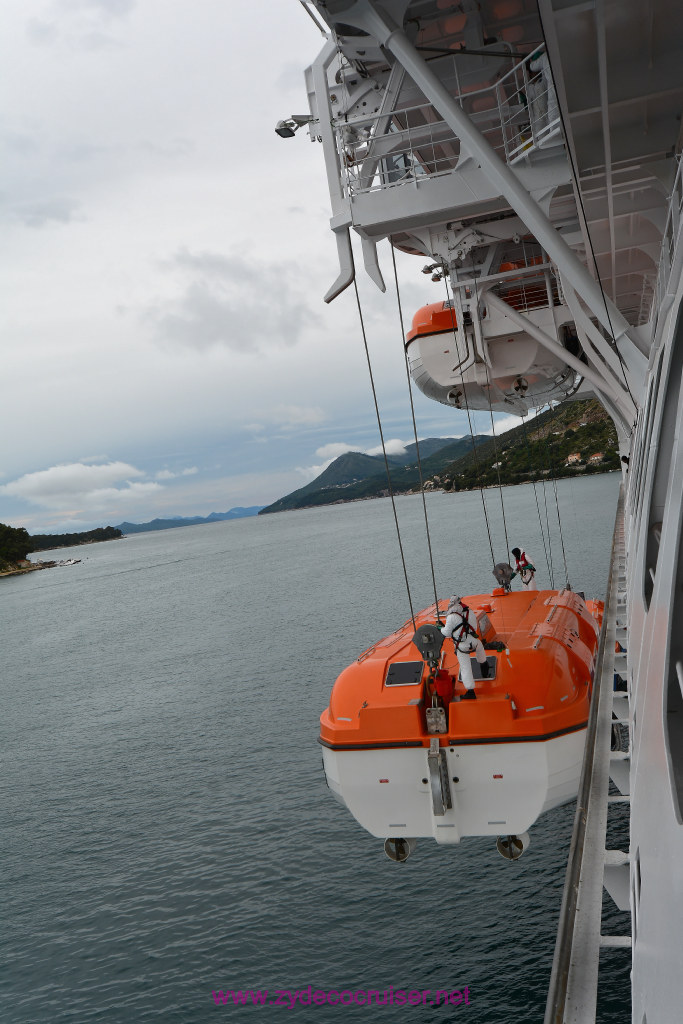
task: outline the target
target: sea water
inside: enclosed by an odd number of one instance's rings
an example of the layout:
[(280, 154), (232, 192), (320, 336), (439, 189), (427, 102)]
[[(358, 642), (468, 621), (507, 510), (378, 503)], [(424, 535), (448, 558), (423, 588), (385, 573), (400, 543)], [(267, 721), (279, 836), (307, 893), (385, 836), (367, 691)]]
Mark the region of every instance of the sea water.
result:
[[(459, 1020), (489, 1024), (542, 1021), (574, 807), (559, 808), (534, 825), (529, 852), (512, 865), (499, 857), (493, 839), (468, 839), (453, 849), (423, 839), (407, 863), (394, 865), (325, 788), (317, 721), (336, 675), (368, 645), (407, 620), (410, 608), (390, 500), (383, 499), (140, 535), (58, 553), (83, 559), (80, 564), (1, 580), (2, 656), (2, 970), (0, 1017), (3, 1022), (200, 1024), (213, 1020), (430, 1022)], [(438, 597), (490, 589), (492, 563), (518, 544), (536, 564), (541, 586), (553, 580), (598, 597), (604, 594), (619, 479), (615, 474), (558, 483), (517, 487), (496, 491), (428, 495), (426, 503)], [(433, 602), (433, 588), (421, 496), (409, 496), (396, 502), (410, 595), (416, 610)], [(606, 954), (608, 984), (601, 991), (601, 1022), (629, 1021), (628, 956), (615, 950)], [(461, 1002), (399, 1006), (397, 992), (461, 992)], [(626, 927), (606, 896), (606, 931)], [(388, 1004), (343, 1005), (370, 989)]]

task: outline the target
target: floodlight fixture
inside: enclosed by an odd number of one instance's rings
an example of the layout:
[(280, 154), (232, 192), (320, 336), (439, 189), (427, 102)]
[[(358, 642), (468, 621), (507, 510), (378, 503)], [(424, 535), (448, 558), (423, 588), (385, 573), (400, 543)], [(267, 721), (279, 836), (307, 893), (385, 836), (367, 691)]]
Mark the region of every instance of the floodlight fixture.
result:
[(293, 137), (300, 127), (310, 123), (315, 119), (310, 115), (298, 115), (292, 114), (289, 118), (278, 121), (275, 128), (276, 134), (283, 138), (289, 138)]

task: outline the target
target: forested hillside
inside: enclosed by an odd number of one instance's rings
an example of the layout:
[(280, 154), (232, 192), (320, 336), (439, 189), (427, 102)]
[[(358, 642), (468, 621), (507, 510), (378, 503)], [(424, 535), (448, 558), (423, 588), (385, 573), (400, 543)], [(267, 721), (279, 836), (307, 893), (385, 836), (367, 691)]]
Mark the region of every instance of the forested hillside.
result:
[(576, 476), (584, 473), (603, 472), (620, 468), (616, 431), (611, 420), (601, 405), (595, 399), (562, 405), (494, 438), (477, 441), (476, 450), (446, 467), (444, 471), (431, 478), (431, 486), (457, 491), (500, 484), (514, 484), (549, 476), (553, 477)]
[(16, 528), (0, 523), (0, 571), (5, 570), (23, 560), (32, 549), (32, 539), (24, 528)]

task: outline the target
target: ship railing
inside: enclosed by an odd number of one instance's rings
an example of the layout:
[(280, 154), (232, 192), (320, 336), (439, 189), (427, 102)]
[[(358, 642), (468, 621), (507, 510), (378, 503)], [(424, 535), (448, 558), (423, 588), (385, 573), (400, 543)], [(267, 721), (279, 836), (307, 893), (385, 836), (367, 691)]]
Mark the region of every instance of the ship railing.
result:
[(657, 327), (657, 321), (664, 306), (670, 282), (678, 280), (678, 271), (674, 275), (674, 270), (683, 260), (683, 248), (681, 244), (683, 201), (683, 158), (679, 153), (677, 170), (669, 200), (654, 294), (655, 321), (653, 327), (653, 337)]
[(622, 487), (619, 498), (612, 547), (609, 578), (594, 679), (585, 750), (552, 967), (544, 1024), (565, 1024), (582, 1021), (595, 1021), (600, 949), (609, 946), (629, 946), (631, 936), (605, 936), (601, 935), (602, 899), (608, 818), (612, 717), (618, 608), (625, 615), (619, 597), (621, 562), (624, 557), (624, 492)]
[(566, 304), (556, 269), (538, 244), (524, 238), (517, 244), (506, 247), (496, 268), (490, 274), (482, 276), (480, 268), (471, 267), (472, 276), (451, 281), (451, 287), (466, 295), (473, 290), (485, 292), (486, 288), (493, 285), (502, 299), (519, 312), (527, 313), (532, 311)]
[[(366, 115), (347, 117), (333, 121), (343, 186), (348, 197), (410, 183), (418, 188), (421, 180), (451, 173), (457, 166), (461, 156), (460, 140), (427, 102)], [(540, 47), (492, 84), (478, 89), (461, 88), (455, 94), (456, 99), (498, 154), (511, 165), (528, 158), (532, 152), (562, 142), (559, 109), (544, 47)]]

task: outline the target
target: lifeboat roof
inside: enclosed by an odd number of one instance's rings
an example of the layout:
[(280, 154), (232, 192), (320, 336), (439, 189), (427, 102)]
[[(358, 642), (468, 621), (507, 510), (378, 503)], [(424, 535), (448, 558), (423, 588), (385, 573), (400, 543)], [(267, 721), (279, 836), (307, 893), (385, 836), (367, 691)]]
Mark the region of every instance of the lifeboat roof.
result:
[(421, 307), (414, 315), (411, 328), (406, 337), (406, 342), (409, 343), (417, 337), (425, 337), (435, 334), (447, 332), (452, 332), (457, 329), (455, 313), (450, 303), (442, 301)]
[[(586, 726), (603, 602), (587, 602), (570, 590), (520, 591), (498, 596), (479, 594), (462, 599), (479, 616), (489, 617), (487, 637), (496, 635), (487, 652), (492, 671), (489, 678), (476, 680), (476, 700), (460, 701), (465, 690), (458, 676), (458, 664), (451, 640), (445, 638), (441, 654), (441, 667), (453, 681), (452, 699), (446, 702), (449, 731), (438, 738), (441, 745), (545, 740)], [(364, 749), (389, 746), (428, 746), (433, 737), (426, 729), (425, 708), (431, 704), (432, 678), (413, 641), (414, 629), (411, 619), (394, 633), (373, 645), (340, 674), (333, 688), (329, 706), (321, 716), (320, 743), (334, 749)], [(415, 616), (416, 626), (438, 621), (434, 605)], [(437, 610), (443, 622), (448, 601), (441, 601)]]

